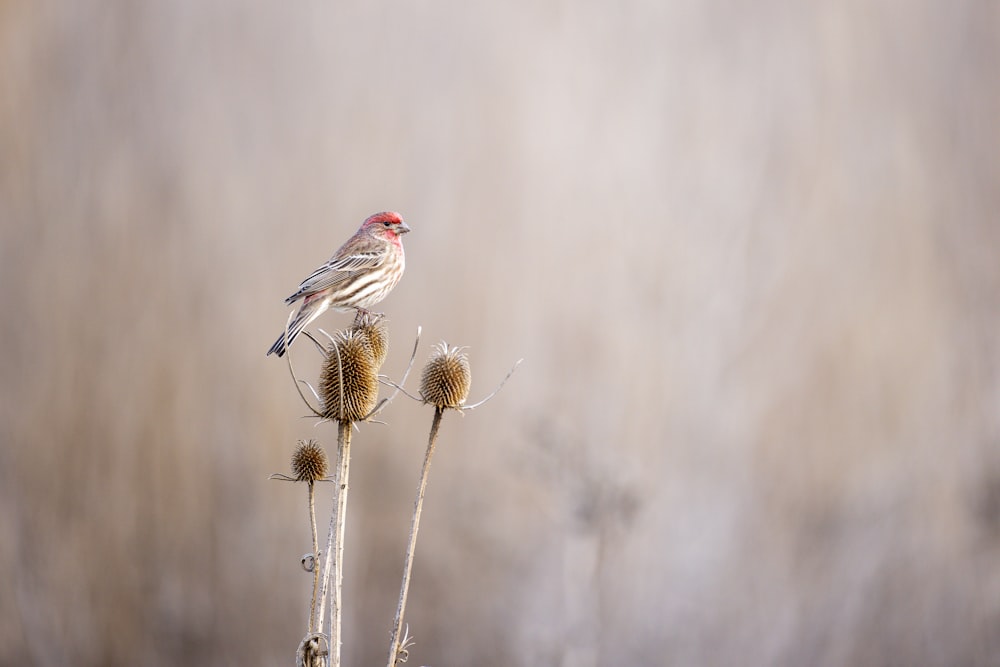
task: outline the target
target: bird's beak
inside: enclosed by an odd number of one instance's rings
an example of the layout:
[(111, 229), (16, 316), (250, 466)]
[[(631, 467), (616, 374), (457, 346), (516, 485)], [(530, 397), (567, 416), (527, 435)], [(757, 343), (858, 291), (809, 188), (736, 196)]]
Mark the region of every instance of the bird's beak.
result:
[(411, 228), (404, 222), (400, 222), (396, 229), (396, 234), (404, 234), (410, 232)]

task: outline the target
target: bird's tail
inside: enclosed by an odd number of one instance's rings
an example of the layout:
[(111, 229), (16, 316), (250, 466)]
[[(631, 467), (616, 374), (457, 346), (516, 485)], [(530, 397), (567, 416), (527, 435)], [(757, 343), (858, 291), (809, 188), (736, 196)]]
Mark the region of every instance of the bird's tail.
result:
[[(286, 345), (286, 332), (283, 331), (282, 333), (270, 348), (267, 353), (267, 355), (276, 354), (279, 358), (283, 356), (287, 348)], [(287, 342), (289, 346), (297, 334), (293, 333), (291, 329), (288, 330)]]
[(281, 334), (268, 351), (267, 355), (275, 354), (279, 357), (283, 356), (287, 349), (304, 329), (310, 323), (326, 310), (326, 306), (316, 307), (310, 307), (304, 304), (294, 319)]

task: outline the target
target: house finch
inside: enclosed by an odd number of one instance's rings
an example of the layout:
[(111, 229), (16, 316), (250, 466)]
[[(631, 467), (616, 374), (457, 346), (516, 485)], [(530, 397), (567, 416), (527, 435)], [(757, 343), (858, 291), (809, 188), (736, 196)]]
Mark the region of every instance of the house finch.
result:
[[(382, 212), (369, 216), (354, 235), (325, 263), (304, 280), (297, 291), (286, 299), (286, 305), (302, 299), (302, 305), (287, 330), (287, 345), (291, 344), (302, 330), (329, 308), (365, 310), (385, 298), (398, 282), (404, 271), (405, 261), (401, 235), (411, 231), (400, 215), (394, 212)], [(287, 348), (284, 330), (267, 353), (282, 356)]]

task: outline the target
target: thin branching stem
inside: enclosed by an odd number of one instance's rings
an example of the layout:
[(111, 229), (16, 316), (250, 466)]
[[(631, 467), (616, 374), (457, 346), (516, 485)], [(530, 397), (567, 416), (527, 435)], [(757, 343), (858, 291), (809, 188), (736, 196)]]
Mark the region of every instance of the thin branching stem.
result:
[(317, 598), (319, 591), (319, 576), (320, 576), (318, 535), (316, 518), (315, 503), (315, 485), (313, 481), (308, 482), (308, 494), (309, 512), (313, 551), (312, 565), (313, 569), (313, 587), (311, 600), (308, 633), (313, 634), (316, 630), (316, 610)]
[(428, 477), (429, 470), (435, 447), (443, 412), (443, 408), (435, 408), (435, 411), (417, 493), (406, 554), (400, 594), (392, 631), (387, 667), (395, 667), (398, 661), (401, 643), (401, 632), (411, 575), (418, 529)]
[(413, 400), (421, 403), (425, 402), (423, 398), (409, 393), (401, 384), (397, 384), (390, 380), (386, 379), (384, 380), (379, 380), (385, 384), (386, 384), (395, 388), (397, 393), (401, 392), (408, 397)]
[(502, 388), (513, 374), (519, 365), (522, 363), (523, 359), (519, 359), (514, 365), (505, 377), (492, 393), (480, 401), (470, 406), (464, 406), (460, 409), (464, 411), (472, 410), (481, 406), (494, 397)]

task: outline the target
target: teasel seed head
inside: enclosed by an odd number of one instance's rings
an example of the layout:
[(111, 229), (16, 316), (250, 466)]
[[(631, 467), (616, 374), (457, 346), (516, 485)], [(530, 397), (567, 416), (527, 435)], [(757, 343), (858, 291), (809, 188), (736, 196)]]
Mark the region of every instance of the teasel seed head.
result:
[(311, 439), (307, 441), (300, 440), (291, 460), (292, 473), (296, 481), (301, 481), (313, 483), (326, 477), (328, 470), (328, 459), (324, 450), (317, 441)]
[(471, 371), (468, 359), (460, 347), (450, 347), (445, 341), (434, 347), (430, 360), (423, 369), (420, 386), (420, 394), (424, 401), (439, 408), (461, 408), (468, 396), (471, 380)]
[(342, 422), (362, 420), (374, 409), (377, 399), (379, 385), (374, 357), (367, 336), (356, 330), (352, 329), (336, 333), (333, 343), (328, 346), (319, 381), (319, 393), (323, 403), (322, 408), (324, 417)]
[(355, 319), (353, 329), (364, 335), (368, 341), (372, 351), (376, 370), (380, 369), (386, 358), (388, 351), (388, 341), (384, 317), (380, 314), (364, 311), (359, 311)]

